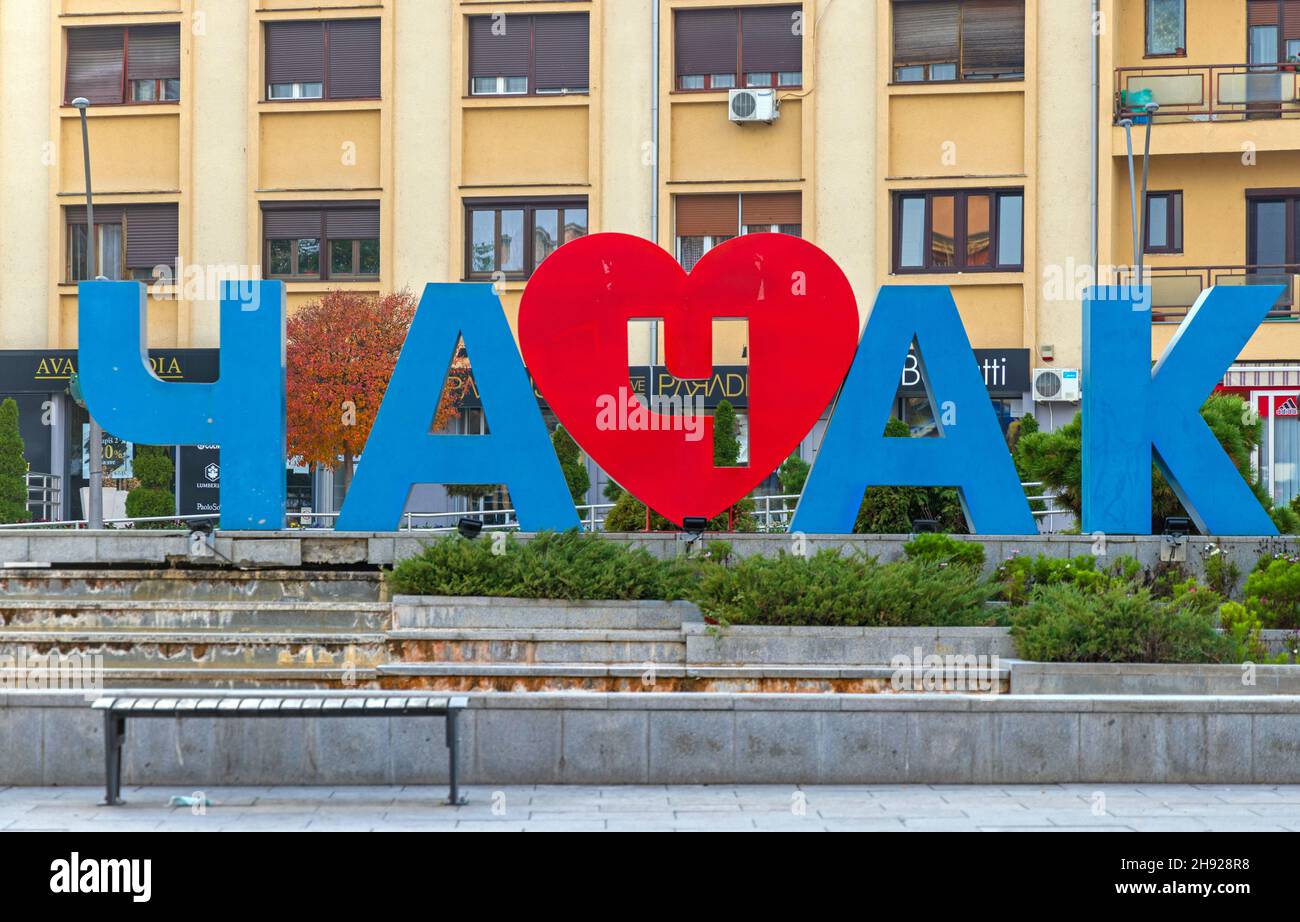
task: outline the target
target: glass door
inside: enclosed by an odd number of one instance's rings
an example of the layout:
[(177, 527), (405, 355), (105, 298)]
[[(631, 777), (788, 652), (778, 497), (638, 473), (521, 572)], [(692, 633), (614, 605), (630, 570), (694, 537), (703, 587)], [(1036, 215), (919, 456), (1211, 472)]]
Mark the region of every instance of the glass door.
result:
[(1300, 258), (1296, 252), (1298, 238), (1297, 223), (1300, 219), (1296, 196), (1264, 197), (1248, 198), (1247, 261), (1245, 284), (1282, 285), (1286, 289), (1274, 308), (1274, 315), (1288, 315), (1293, 305), (1292, 291), (1297, 262)]

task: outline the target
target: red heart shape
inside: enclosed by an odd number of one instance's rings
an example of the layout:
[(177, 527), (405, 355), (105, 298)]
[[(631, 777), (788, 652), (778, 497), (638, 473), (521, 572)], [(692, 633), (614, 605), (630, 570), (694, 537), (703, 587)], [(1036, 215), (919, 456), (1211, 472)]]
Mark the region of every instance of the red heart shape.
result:
[[(740, 236), (708, 252), (688, 275), (666, 251), (644, 239), (624, 234), (596, 234), (565, 244), (543, 262), (526, 286), (517, 322), (524, 361), (549, 406), (577, 443), (618, 483), (649, 506), (680, 525), (686, 516), (714, 517), (748, 494), (787, 459), (831, 402), (849, 370), (857, 344), (859, 317), (851, 285), (833, 260), (813, 244), (789, 235), (763, 234)], [(650, 429), (610, 429), (608, 407), (629, 391), (628, 322), (662, 317), (667, 370), (680, 379), (698, 379), (712, 376), (712, 321), (716, 318), (747, 318), (749, 329), (749, 463), (743, 467), (714, 467), (711, 416), (695, 439), (665, 416), (649, 412)]]

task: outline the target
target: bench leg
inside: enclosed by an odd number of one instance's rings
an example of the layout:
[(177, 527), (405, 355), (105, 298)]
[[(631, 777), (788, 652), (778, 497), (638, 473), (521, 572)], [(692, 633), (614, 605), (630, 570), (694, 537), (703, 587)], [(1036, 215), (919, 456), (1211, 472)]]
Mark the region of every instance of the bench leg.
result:
[(126, 729), (126, 718), (115, 715), (110, 711), (106, 711), (104, 716), (105, 720), (105, 749), (106, 793), (105, 806), (117, 806), (125, 804), (120, 795), (122, 778), (121, 773), (122, 751)]
[(458, 709), (448, 709), (446, 717), (446, 745), (449, 751), (449, 797), (446, 803), (452, 806), (459, 806), (467, 803), (467, 797), (460, 796), (458, 779), (459, 763)]

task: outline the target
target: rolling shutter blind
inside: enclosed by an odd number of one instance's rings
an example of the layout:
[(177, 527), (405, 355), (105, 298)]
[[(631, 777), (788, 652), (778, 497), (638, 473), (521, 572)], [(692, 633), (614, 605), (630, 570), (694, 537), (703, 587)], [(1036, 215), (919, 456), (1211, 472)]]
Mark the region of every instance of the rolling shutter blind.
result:
[(330, 239), (377, 239), (380, 235), (378, 206), (373, 208), (329, 210), (325, 212), (326, 226), (326, 236)]
[(178, 25), (163, 25), (159, 26), (133, 26), (128, 31), (128, 80), (180, 79), (180, 34)]
[(679, 195), (676, 200), (676, 237), (713, 236), (735, 236), (739, 234), (739, 207), (738, 196), (733, 194)]
[(733, 74), (737, 73), (739, 42), (739, 19), (735, 9), (708, 9), (704, 10), (678, 10), (675, 15), (676, 72), (678, 76), (697, 74)]
[(1019, 73), (1024, 71), (1025, 21), (1024, 0), (964, 0), (962, 11), (962, 55), (963, 75)]
[(802, 35), (795, 34), (796, 22), (794, 17), (800, 8), (795, 6), (748, 9), (742, 10), (740, 26), (743, 39), (743, 68), (748, 73), (789, 72), (802, 72)]
[(324, 54), (324, 21), (292, 21), (266, 23), (266, 60), (267, 82), (271, 84), (323, 83), (325, 77)]
[(1283, 39), (1288, 41), (1300, 40), (1300, 0), (1286, 0), (1284, 8)]
[(296, 210), (266, 210), (263, 217), (265, 239), (284, 239), (319, 238), (321, 234), (321, 224), (322, 214), (319, 209), (300, 209)]
[(376, 19), (345, 19), (328, 22), (328, 97), (334, 99), (378, 98), (381, 94), (381, 52), (380, 21)]
[(494, 34), (493, 27), (497, 20), (490, 16), (470, 16), (470, 77), (493, 77), (528, 76), (530, 68), (531, 30), (528, 16), (518, 15), (507, 15), (503, 21), (504, 27), (500, 34)]
[(129, 206), (126, 210), (126, 267), (132, 269), (151, 269), (159, 265), (174, 265), (178, 255), (178, 208), (176, 204)]
[(534, 19), (534, 45), (536, 89), (542, 91), (566, 89), (585, 89), (589, 87), (589, 19), (586, 13), (537, 15)]
[(898, 67), (932, 63), (957, 62), (959, 54), (959, 33), (960, 9), (957, 0), (893, 0), (894, 65)]
[(746, 193), (741, 196), (742, 225), (749, 226), (782, 225), (802, 225), (801, 194), (797, 192), (787, 193)]
[[(96, 225), (121, 223), (123, 218), (123, 206), (108, 205), (98, 205), (95, 209), (95, 221)], [(66, 210), (66, 222), (69, 226), (86, 224), (86, 206), (68, 206)]]
[(1248, 26), (1278, 25), (1278, 0), (1247, 0)]
[(124, 34), (123, 27), (89, 27), (69, 29), (67, 33), (67, 71), (65, 87), (65, 103), (83, 95), (93, 104), (119, 104), (123, 102)]

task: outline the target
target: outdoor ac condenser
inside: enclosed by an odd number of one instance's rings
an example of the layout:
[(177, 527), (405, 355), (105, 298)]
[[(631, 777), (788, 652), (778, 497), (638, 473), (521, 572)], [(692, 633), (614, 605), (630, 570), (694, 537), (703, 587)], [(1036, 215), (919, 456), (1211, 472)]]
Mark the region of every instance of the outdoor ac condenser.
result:
[(740, 124), (755, 123), (771, 123), (779, 117), (780, 104), (774, 89), (734, 89), (730, 91), (728, 112), (730, 121)]
[(1034, 371), (1032, 382), (1032, 394), (1034, 402), (1078, 402), (1080, 398), (1080, 377), (1078, 369), (1039, 368)]

